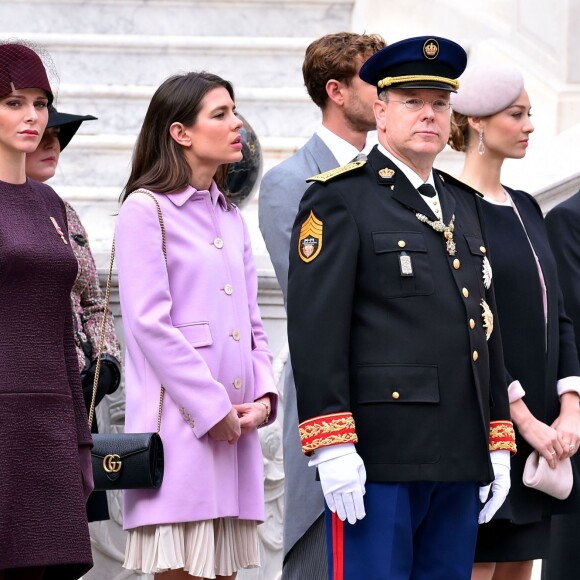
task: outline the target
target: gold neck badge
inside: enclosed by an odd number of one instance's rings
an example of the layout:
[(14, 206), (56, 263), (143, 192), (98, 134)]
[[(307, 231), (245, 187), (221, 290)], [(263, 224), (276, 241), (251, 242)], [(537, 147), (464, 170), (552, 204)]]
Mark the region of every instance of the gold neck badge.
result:
[(456, 245), (453, 238), (455, 215), (453, 214), (448, 225), (447, 225), (441, 220), (434, 221), (430, 220), (424, 214), (417, 212), (416, 216), (418, 220), (428, 225), (436, 231), (442, 233), (446, 241), (446, 250), (450, 256), (456, 256)]

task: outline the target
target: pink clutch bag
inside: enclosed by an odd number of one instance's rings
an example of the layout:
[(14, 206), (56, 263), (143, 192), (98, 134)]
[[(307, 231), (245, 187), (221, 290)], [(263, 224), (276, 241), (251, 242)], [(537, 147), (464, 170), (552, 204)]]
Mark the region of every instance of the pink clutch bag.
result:
[(545, 458), (539, 455), (537, 451), (533, 451), (529, 456), (526, 461), (523, 474), (523, 482), (526, 486), (542, 492), (561, 500), (565, 499), (570, 495), (573, 484), (573, 478), (572, 467), (570, 458), (564, 459), (558, 462), (555, 469), (551, 469)]

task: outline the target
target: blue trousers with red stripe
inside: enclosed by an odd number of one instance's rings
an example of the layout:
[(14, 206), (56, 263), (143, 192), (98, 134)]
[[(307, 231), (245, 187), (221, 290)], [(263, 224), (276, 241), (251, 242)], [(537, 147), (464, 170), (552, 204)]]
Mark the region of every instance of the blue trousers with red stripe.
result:
[(330, 580), (470, 580), (477, 534), (477, 520), (479, 508), (478, 484), (470, 482), (436, 482), (374, 483), (366, 483), (365, 506), (367, 516), (353, 525), (342, 521), (326, 507), (326, 530)]

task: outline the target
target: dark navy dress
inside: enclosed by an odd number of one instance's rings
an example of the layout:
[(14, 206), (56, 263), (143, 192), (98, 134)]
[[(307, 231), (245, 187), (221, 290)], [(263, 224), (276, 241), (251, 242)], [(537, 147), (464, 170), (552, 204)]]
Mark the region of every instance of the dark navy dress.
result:
[[(558, 379), (580, 374), (571, 322), (564, 313), (554, 257), (550, 250), (541, 212), (534, 199), (523, 191), (509, 191), (518, 213), (510, 206), (484, 202), (484, 216), (508, 381), (519, 380), (526, 393), (524, 401), (536, 418), (548, 424), (552, 423), (559, 415)], [(560, 501), (523, 485), (522, 477), (525, 461), (533, 449), (519, 434), (516, 427), (517, 454), (511, 458), (511, 488), (507, 500), (491, 522), (480, 526), (475, 561), (520, 561), (540, 558), (547, 555), (550, 529), (549, 522), (551, 514), (573, 511), (580, 508), (580, 493), (578, 473), (574, 474), (575, 482), (572, 494), (566, 501)], [(547, 318), (546, 323), (541, 282), (534, 252), (538, 258), (546, 288)]]

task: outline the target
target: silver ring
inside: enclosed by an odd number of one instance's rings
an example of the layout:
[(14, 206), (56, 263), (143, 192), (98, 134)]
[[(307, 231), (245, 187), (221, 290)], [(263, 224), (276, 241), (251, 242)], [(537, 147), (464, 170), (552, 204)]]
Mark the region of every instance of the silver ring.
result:
[(571, 444), (569, 447), (569, 453), (573, 453), (575, 450), (575, 446)]
[(551, 453), (552, 456), (553, 454), (553, 456), (557, 454), (555, 450), (554, 449)]

